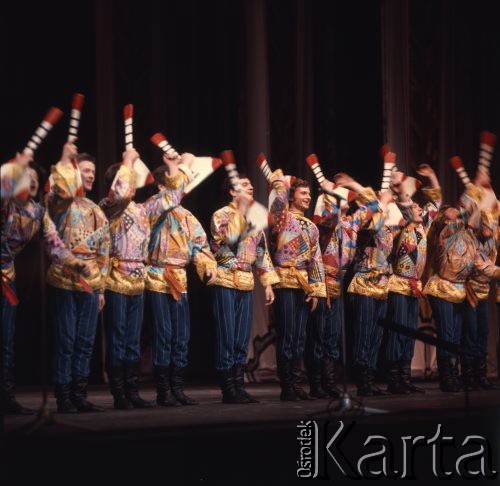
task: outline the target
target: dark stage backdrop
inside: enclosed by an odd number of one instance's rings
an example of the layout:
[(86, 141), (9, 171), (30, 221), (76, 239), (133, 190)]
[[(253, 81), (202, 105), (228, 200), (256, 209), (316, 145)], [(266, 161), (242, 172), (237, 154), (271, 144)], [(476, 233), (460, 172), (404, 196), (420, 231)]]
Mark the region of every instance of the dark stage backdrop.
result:
[[(135, 103), (135, 145), (151, 169), (160, 164), (160, 152), (147, 140), (155, 131), (163, 131), (178, 150), (214, 156), (224, 149), (233, 148), (240, 169), (252, 177), (259, 201), (266, 201), (266, 185), (254, 162), (258, 152), (265, 151), (273, 168), (282, 167), (286, 172), (313, 180), (304, 160), (311, 151), (317, 153), (328, 175), (343, 169), (363, 183), (379, 187), (382, 171), (377, 149), (387, 140), (400, 153), (400, 164), (411, 172), (413, 166), (425, 160), (437, 167), (448, 201), (455, 199), (460, 187), (447, 162), (455, 152), (463, 156), (470, 174), (476, 166), (479, 130), (488, 129), (500, 135), (500, 30), (496, 24), (500, 7), (495, 0), (378, 0), (368, 1), (284, 0), (150, 1), (132, 2), (104, 0), (63, 2), (10, 2), (2, 14), (2, 61), (1, 158), (4, 162), (23, 147), (48, 107), (55, 104), (69, 114), (72, 92), (85, 93), (79, 150), (95, 153), (99, 159), (96, 186), (90, 197), (97, 201), (102, 195), (103, 175), (108, 165), (119, 161), (123, 146), (122, 109), (126, 103)], [(38, 263), (35, 243), (18, 258), (20, 307), (16, 347), (19, 381), (38, 382), (40, 377), (39, 320), (40, 290), (36, 283)], [(213, 332), (207, 292), (196, 278), (190, 278), (192, 322), (191, 369), (193, 377), (210, 377), (213, 369)], [(211, 213), (225, 202), (219, 191), (224, 175), (222, 169), (186, 198), (185, 203), (208, 231)], [(57, 159), (67, 133), (67, 115), (47, 138), (35, 157), (47, 170)], [(257, 295), (256, 315), (265, 318), (265, 312)]]

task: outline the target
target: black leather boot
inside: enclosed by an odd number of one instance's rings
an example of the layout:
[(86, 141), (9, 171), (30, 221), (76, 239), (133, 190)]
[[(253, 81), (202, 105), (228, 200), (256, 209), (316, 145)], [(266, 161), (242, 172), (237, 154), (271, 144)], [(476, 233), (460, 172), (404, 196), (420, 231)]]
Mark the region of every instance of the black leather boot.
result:
[(310, 390), (309, 395), (316, 398), (322, 399), (329, 397), (323, 388), (322, 381), (322, 369), (320, 361), (313, 361), (308, 363), (306, 367)]
[(500, 386), (489, 381), (487, 377), (487, 362), (486, 357), (482, 357), (474, 359), (474, 375), (476, 384), (479, 389), (492, 390), (499, 390)]
[(292, 378), (292, 385), (296, 395), (302, 400), (316, 400), (316, 398), (308, 394), (300, 385), (302, 378), (301, 360), (295, 360), (292, 364), (292, 370), (291, 374)]
[(471, 391), (478, 390), (479, 388), (476, 383), (474, 372), (474, 362), (473, 358), (467, 357), (461, 357), (461, 378), (464, 390)]
[(383, 390), (380, 388), (375, 384), (375, 380), (376, 370), (374, 369), (368, 368), (367, 374), (368, 376), (368, 385), (372, 392), (374, 396), (386, 396), (391, 394), (387, 391)]
[(458, 358), (450, 358), (450, 369), (451, 379), (454, 384), (454, 385), (458, 390), (459, 391), (463, 389), (463, 386), (459, 377), (459, 362)]
[(154, 370), (157, 389), (157, 397), (156, 401), (157, 405), (162, 406), (181, 406), (181, 404), (173, 394), (171, 389), (170, 380), (170, 368), (165, 366), (155, 366)]
[(278, 376), (280, 381), (281, 390), (280, 399), (282, 401), (299, 401), (300, 397), (296, 393), (293, 385), (292, 368), (292, 362), (289, 360), (279, 359), (277, 365)]
[(425, 390), (423, 388), (415, 386), (411, 381), (411, 360), (403, 360), (398, 363), (401, 380), (401, 383), (412, 393), (425, 393)]
[(70, 399), (71, 383), (66, 384), (61, 384), (55, 385), (54, 390), (55, 395), (57, 404), (57, 413), (77, 413), (77, 409), (74, 405)]
[(259, 401), (245, 390), (244, 375), (244, 365), (234, 365), (234, 381), (237, 394), (247, 399), (249, 403), (259, 403)]
[(3, 414), (29, 415), (34, 413), (34, 410), (26, 408), (16, 401), (15, 394), (15, 381), (13, 371), (11, 368), (4, 368), (4, 376), (1, 393), (1, 410)]
[(118, 363), (113, 366), (108, 368), (108, 375), (110, 390), (114, 400), (114, 408), (119, 410), (132, 409), (134, 408), (131, 402), (125, 397), (124, 378), (124, 368), (123, 363)]
[(454, 363), (452, 363), (451, 358), (438, 358), (438, 364), (440, 383), (440, 389), (444, 392), (456, 392), (460, 391), (460, 387), (454, 379), (452, 375), (452, 365), (454, 368)]
[(250, 403), (249, 400), (237, 392), (234, 375), (234, 369), (230, 368), (219, 372), (219, 381), (222, 393), (222, 402), (229, 404), (245, 404)]
[(403, 384), (399, 366), (399, 363), (396, 361), (387, 361), (387, 380), (388, 384), (387, 391), (393, 394), (400, 394), (402, 395), (411, 393), (409, 389)]
[(337, 380), (337, 371), (339, 363), (331, 358), (326, 358), (321, 362), (322, 368), (322, 379), (323, 389), (328, 396), (332, 398), (339, 398), (343, 392), (336, 386)]
[(124, 363), (125, 369), (125, 396), (134, 408), (153, 408), (154, 404), (150, 402), (143, 399), (139, 394), (139, 379), (140, 361), (130, 361)]
[(185, 368), (181, 368), (171, 365), (171, 376), (170, 374), (171, 386), (172, 392), (176, 399), (183, 405), (198, 405), (199, 403), (193, 399), (184, 394), (184, 380)]
[(357, 365), (355, 370), (357, 389), (357, 395), (362, 397), (371, 396), (375, 395), (373, 391), (369, 385), (369, 378), (368, 367), (361, 365)]
[(75, 376), (72, 381), (70, 395), (70, 399), (73, 404), (79, 412), (103, 412), (104, 408), (96, 405), (92, 403), (87, 400), (87, 396), (88, 378), (81, 376)]

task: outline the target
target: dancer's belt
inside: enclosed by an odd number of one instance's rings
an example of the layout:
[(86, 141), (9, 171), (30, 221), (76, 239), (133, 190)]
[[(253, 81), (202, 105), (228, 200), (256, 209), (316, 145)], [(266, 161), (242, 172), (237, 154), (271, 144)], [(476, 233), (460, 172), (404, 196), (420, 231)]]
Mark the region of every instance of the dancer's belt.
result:
[(177, 279), (175, 271), (177, 269), (183, 270), (184, 267), (177, 265), (173, 265), (165, 264), (164, 269), (163, 276), (168, 284), (169, 288), (174, 299), (177, 301), (181, 300), (183, 292), (187, 292), (185, 286)]
[(289, 288), (297, 288), (297, 285), (304, 290), (305, 293), (309, 295), (314, 291), (312, 287), (309, 283), (307, 277), (307, 271), (305, 267), (301, 268), (293, 267), (276, 267), (276, 270), (280, 279), (280, 287)]

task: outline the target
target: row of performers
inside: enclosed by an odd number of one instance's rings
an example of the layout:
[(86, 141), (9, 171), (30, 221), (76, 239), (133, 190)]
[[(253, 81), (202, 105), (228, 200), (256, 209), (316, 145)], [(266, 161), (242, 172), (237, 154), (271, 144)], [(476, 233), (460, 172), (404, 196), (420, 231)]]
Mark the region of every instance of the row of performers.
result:
[[(266, 305), (273, 305), (277, 332), (276, 355), (282, 400), (289, 401), (340, 396), (336, 375), (340, 356), (342, 283), (346, 270), (353, 269), (346, 296), (352, 308), (352, 349), (358, 395), (405, 394), (420, 391), (410, 380), (410, 367), (415, 341), (403, 333), (389, 332), (386, 352), (388, 391), (376, 387), (374, 379), (383, 329), (379, 324), (382, 320), (412, 329), (417, 328), (419, 299), (426, 295), (431, 305), (439, 338), (455, 345), (462, 343), (467, 352), (461, 359), (460, 374), (457, 353), (438, 347), (439, 386), (446, 392), (495, 386), (486, 379), (487, 301), (490, 279), (500, 279), (500, 268), (495, 266), (498, 241), (498, 207), (485, 166), (479, 168), (473, 184), (470, 180), (456, 207), (443, 206), (440, 185), (432, 168), (423, 164), (417, 172), (431, 183), (421, 190), (423, 204), (417, 204), (407, 177), (395, 167), (395, 154), (386, 151), (384, 158), (385, 189), (377, 193), (340, 172), (333, 183), (319, 177), (324, 192), (319, 196), (313, 222), (305, 216), (312, 201), (308, 182), (271, 170), (263, 158), (258, 161), (270, 184), (269, 217), (269, 247), (261, 225), (255, 220), (252, 182), (245, 176), (235, 177), (234, 169), (227, 181), (228, 205), (216, 211), (211, 219), (210, 240), (195, 216), (180, 204), (190, 180), (191, 154), (164, 153), (164, 164), (153, 172), (158, 192), (142, 204), (134, 203), (139, 155), (133, 147), (124, 151), (122, 163), (111, 166), (105, 174), (108, 196), (96, 204), (84, 196), (95, 180), (95, 159), (69, 142), (64, 146), (60, 161), (53, 166), (43, 206), (33, 200), (39, 184), (28, 150), (2, 166), (2, 232), (1, 255), (2, 281), (3, 361), (2, 407), (8, 414), (29, 412), (16, 401), (13, 352), (16, 306), (14, 258), (41, 228), (51, 262), (48, 272), (54, 345), (52, 369), (58, 412), (65, 413), (103, 410), (87, 400), (87, 386), (98, 315), (103, 309), (106, 341), (106, 366), (115, 409), (151, 407), (139, 394), (140, 336), (144, 304), (150, 306), (153, 326), (152, 357), (157, 390), (156, 404), (164, 407), (197, 404), (183, 392), (190, 330), (186, 267), (192, 261), (200, 278), (209, 286), (216, 333), (216, 363), (224, 403), (252, 403), (257, 401), (244, 388), (244, 370), (251, 331), (254, 270), (265, 290)], [(305, 361), (310, 388), (309, 394), (300, 387), (297, 372), (305, 351), (306, 323), (313, 313)], [(29, 175), (31, 197), (21, 197), (15, 186)], [(234, 168), (234, 160), (225, 153), (225, 165)], [(319, 165), (315, 158), (308, 161), (317, 175)], [(421, 279), (428, 268), (425, 287)]]

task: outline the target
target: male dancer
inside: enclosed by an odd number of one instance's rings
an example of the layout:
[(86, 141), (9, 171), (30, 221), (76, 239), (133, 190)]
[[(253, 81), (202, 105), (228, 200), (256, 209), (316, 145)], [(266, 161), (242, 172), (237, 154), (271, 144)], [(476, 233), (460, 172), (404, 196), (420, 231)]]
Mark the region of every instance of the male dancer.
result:
[(216, 262), (209, 248), (206, 235), (200, 223), (191, 213), (179, 205), (185, 185), (189, 182), (188, 177), (179, 168), (180, 163), (192, 154), (183, 154), (182, 158), (176, 152), (173, 156), (164, 153), (165, 168), (154, 172), (159, 192), (145, 203), (146, 212), (149, 218), (151, 233), (148, 251), (148, 264), (146, 278), (146, 297), (152, 310), (153, 324), (153, 339), (152, 348), (153, 362), (157, 386), (157, 405), (164, 406), (197, 405), (196, 401), (184, 394), (184, 376), (188, 361), (188, 347), (190, 331), (189, 303), (187, 289), (186, 266), (192, 261), (195, 265), (199, 277), (209, 285), (214, 283), (216, 275)]
[[(430, 180), (430, 188), (422, 189), (429, 202), (423, 207), (413, 202), (399, 182), (391, 186), (397, 196), (397, 203), (405, 220), (405, 226), (395, 232), (392, 261), (393, 274), (389, 278), (388, 289), (387, 322), (412, 329), (416, 331), (418, 327), (419, 297), (423, 296), (421, 279), (425, 266), (427, 251), (427, 233), (441, 206), (441, 190), (435, 173), (429, 165), (421, 165), (417, 172)], [(405, 394), (424, 391), (411, 383), (411, 361), (414, 353), (415, 339), (389, 329), (386, 350), (386, 357), (388, 369), (388, 391), (394, 394)]]
[(102, 200), (99, 205), (108, 219), (110, 226), (111, 245), (110, 250), (110, 268), (106, 283), (104, 316), (106, 341), (106, 364), (111, 392), (114, 398), (114, 409), (124, 409), (152, 407), (151, 403), (144, 400), (139, 396), (140, 342), (140, 335), (143, 316), (145, 264), (150, 234), (149, 221), (144, 207), (132, 201), (136, 187), (136, 175), (132, 167), (139, 155), (132, 147), (123, 153), (123, 164), (115, 164), (108, 169), (105, 175), (106, 190), (108, 197)]
[(261, 283), (265, 290), (266, 306), (274, 302), (274, 293), (271, 286), (279, 281), (268, 252), (265, 236), (262, 231), (245, 235), (247, 224), (244, 214), (253, 198), (253, 187), (247, 176), (240, 174), (239, 184), (242, 189), (239, 193), (233, 190), (228, 177), (224, 184), (224, 188), (231, 198), (231, 202), (213, 214), (211, 224), (211, 248), (217, 261), (217, 278), (212, 289), (214, 318), (216, 327), (216, 368), (219, 373), (222, 392), (222, 402), (227, 403), (253, 403), (258, 401), (244, 390), (244, 372), (252, 324), (254, 276), (251, 269), (256, 268)]
[[(76, 272), (86, 272), (87, 268), (83, 265), (66, 249), (61, 241), (53, 223), (45, 214), (44, 207), (34, 200), (38, 195), (40, 184), (37, 171), (33, 162), (31, 153), (22, 153), (17, 155), (15, 159), (2, 166), (1, 248), (2, 302), (3, 352), (3, 375), (1, 403), (3, 413), (22, 414), (33, 413), (18, 403), (15, 396), (14, 361), (14, 342), (16, 311), (18, 303), (15, 285), (15, 273), (14, 260), (37, 232), (43, 227), (45, 240), (50, 243), (51, 256), (67, 265)], [(27, 200), (14, 196), (12, 192), (3, 189), (13, 188), (19, 183), (26, 171), (30, 179), (29, 196)]]
[[(336, 373), (340, 357), (340, 348), (342, 308), (342, 279), (354, 256), (357, 242), (357, 233), (369, 220), (378, 207), (378, 201), (375, 194), (371, 189), (363, 187), (346, 174), (340, 173), (335, 176), (336, 185), (348, 184), (359, 193), (356, 199), (359, 208), (347, 216), (346, 211), (349, 205), (342, 206), (337, 198), (325, 192), (319, 196), (314, 219), (320, 233), (319, 239), (325, 272), (327, 298), (318, 298), (318, 307), (314, 315), (312, 326), (309, 330), (306, 346), (306, 364), (310, 386), (310, 395), (318, 398), (331, 397), (336, 398), (340, 396), (340, 391), (336, 384)], [(335, 185), (325, 180), (325, 189), (333, 190)]]
[[(58, 412), (63, 413), (103, 411), (103, 409), (93, 404), (87, 400), (88, 377), (90, 373), (90, 364), (97, 325), (97, 318), (104, 305), (104, 295), (109, 259), (109, 227), (108, 222), (101, 209), (90, 200), (77, 194), (77, 170), (80, 171), (84, 192), (91, 191), (95, 177), (95, 159), (90, 154), (77, 154), (76, 146), (69, 141), (64, 147), (61, 159), (51, 170), (52, 182), (48, 200), (49, 213), (64, 244), (82, 264), (87, 265), (89, 272), (85, 280), (65, 265), (53, 259), (48, 271), (47, 282), (51, 287), (51, 303), (54, 332), (53, 378)], [(78, 164), (78, 169), (72, 164), (75, 159)]]
[(320, 297), (326, 298), (325, 278), (319, 242), (319, 231), (315, 224), (303, 215), (309, 209), (311, 198), (309, 183), (301, 179), (295, 179), (289, 184), (279, 168), (271, 177), (271, 184), (275, 190), (276, 196), (270, 208), (271, 220), (271, 253), (280, 281), (275, 288), (276, 299), (274, 305), (277, 334), (277, 344), (276, 348), (278, 371), (282, 391), (280, 396), (280, 400), (291, 401), (313, 399), (298, 384), (301, 361), (304, 352), (306, 328), (309, 313), (315, 310)]

